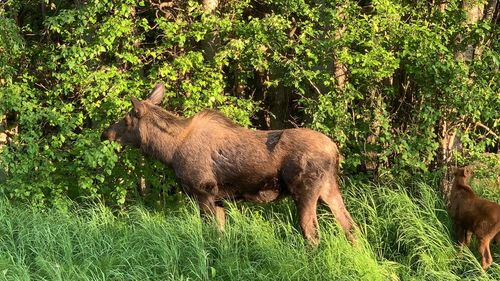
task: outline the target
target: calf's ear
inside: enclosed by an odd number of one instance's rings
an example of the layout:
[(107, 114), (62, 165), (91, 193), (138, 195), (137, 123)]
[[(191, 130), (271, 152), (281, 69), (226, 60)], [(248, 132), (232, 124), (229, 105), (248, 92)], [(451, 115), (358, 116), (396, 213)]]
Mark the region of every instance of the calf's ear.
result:
[(460, 167), (456, 167), (455, 166), (454, 171), (455, 176), (464, 176), (464, 169)]
[(133, 98), (132, 96), (131, 101), (133, 105), (135, 115), (139, 118), (140, 118), (145, 115), (146, 110), (146, 106), (141, 102), (134, 97)]
[(473, 173), (472, 167), (468, 166), (467, 165), (464, 169), (464, 176), (469, 177), (470, 177), (474, 174)]
[(163, 83), (159, 83), (157, 84), (156, 84), (152, 91), (150, 97), (147, 99), (152, 103), (157, 105), (161, 103), (164, 94), (165, 88)]

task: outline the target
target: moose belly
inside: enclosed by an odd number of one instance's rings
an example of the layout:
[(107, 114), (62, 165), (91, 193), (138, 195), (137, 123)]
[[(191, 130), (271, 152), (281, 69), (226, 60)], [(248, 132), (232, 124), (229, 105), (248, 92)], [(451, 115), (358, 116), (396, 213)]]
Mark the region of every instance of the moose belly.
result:
[(267, 179), (254, 183), (250, 183), (243, 181), (237, 181), (237, 180), (232, 183), (226, 183), (222, 185), (221, 192), (221, 197), (227, 199), (242, 200), (256, 202), (261, 203), (265, 203), (274, 201), (279, 198), (282, 193), (282, 190), (280, 186), (278, 178), (270, 178), (272, 179)]

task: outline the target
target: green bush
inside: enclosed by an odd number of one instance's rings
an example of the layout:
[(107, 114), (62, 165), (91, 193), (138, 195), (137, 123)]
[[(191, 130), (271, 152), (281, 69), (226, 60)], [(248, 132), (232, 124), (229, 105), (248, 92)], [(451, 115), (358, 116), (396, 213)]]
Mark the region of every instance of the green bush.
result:
[[(99, 200), (119, 205), (136, 198), (138, 181), (143, 177), (157, 195), (176, 192), (171, 172), (160, 164), (144, 158), (133, 150), (123, 150), (118, 158), (116, 145), (100, 142), (99, 135), (106, 126), (120, 118), (130, 109), (129, 96), (145, 97), (157, 80), (166, 84), (165, 108), (189, 117), (205, 107), (218, 109), (242, 125), (263, 128), (281, 128), (296, 124), (320, 130), (338, 142), (345, 157), (343, 168), (347, 171), (354, 171), (375, 156), (376, 165), (383, 170), (415, 172), (428, 170), (438, 157), (442, 128), (457, 129), (463, 151), (473, 156), (498, 146), (500, 101), (498, 79), (498, 26), (486, 18), (470, 25), (460, 1), (447, 1), (445, 11), (428, 2), (378, 0), (368, 1), (241, 0), (220, 2), (214, 14), (205, 14), (197, 1), (171, 1), (172, 6), (159, 7), (156, 1), (126, 0), (53, 1), (49, 0), (9, 0), (0, 5), (0, 117), (19, 131), (3, 149), (0, 162), (6, 177), (0, 184), (3, 193), (13, 199), (28, 200), (35, 204), (61, 203), (65, 197)], [(347, 70), (344, 84), (333, 69), (341, 63)], [(473, 59), (459, 59), (472, 47), (476, 50)]]

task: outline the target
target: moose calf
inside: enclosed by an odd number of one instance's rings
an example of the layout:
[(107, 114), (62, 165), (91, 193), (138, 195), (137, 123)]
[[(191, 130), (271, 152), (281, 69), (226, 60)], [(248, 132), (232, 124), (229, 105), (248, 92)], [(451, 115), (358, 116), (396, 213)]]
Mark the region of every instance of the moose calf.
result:
[(484, 270), (492, 264), (493, 260), (490, 251), (490, 242), (493, 238), (499, 246), (500, 244), (500, 205), (477, 197), (467, 182), (473, 173), (470, 167), (463, 168), (458, 168), (455, 173), (455, 178), (451, 192), (450, 201), (450, 215), (453, 222), (455, 234), (458, 241), (461, 245), (469, 245), (471, 240), (472, 234), (476, 235), (479, 245), (479, 251), (482, 257), (481, 265)]
[(154, 157), (172, 167), (185, 193), (197, 200), (201, 213), (214, 215), (222, 228), (224, 221), (224, 211), (220, 200), (227, 199), (239, 199), (257, 202), (271, 202), (284, 195), (291, 195), (298, 209), (301, 231), (306, 239), (317, 242), (317, 228), (318, 224), (316, 210), (318, 201), (325, 203), (332, 212), (349, 239), (353, 240), (353, 221), (344, 204), (337, 180), (339, 154), (337, 146), (326, 136), (318, 132), (304, 128), (264, 131), (247, 129), (239, 126), (218, 112), (212, 111), (203, 111), (190, 118), (179, 117), (158, 106), (162, 100), (165, 86), (158, 84), (153, 90), (150, 97), (142, 102), (132, 97), (133, 110), (121, 120), (112, 125), (102, 133), (102, 139), (112, 141), (138, 148), (144, 153)]

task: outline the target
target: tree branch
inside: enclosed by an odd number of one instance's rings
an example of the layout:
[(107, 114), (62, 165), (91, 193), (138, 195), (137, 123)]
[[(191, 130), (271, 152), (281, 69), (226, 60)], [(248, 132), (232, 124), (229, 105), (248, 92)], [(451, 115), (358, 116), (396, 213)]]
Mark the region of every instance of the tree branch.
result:
[(481, 127), (487, 131), (489, 133), (485, 135), (492, 134), (495, 138), (500, 139), (500, 136), (497, 134), (491, 129), (485, 125), (480, 122), (476, 122), (475, 124), (476, 128), (477, 126)]

